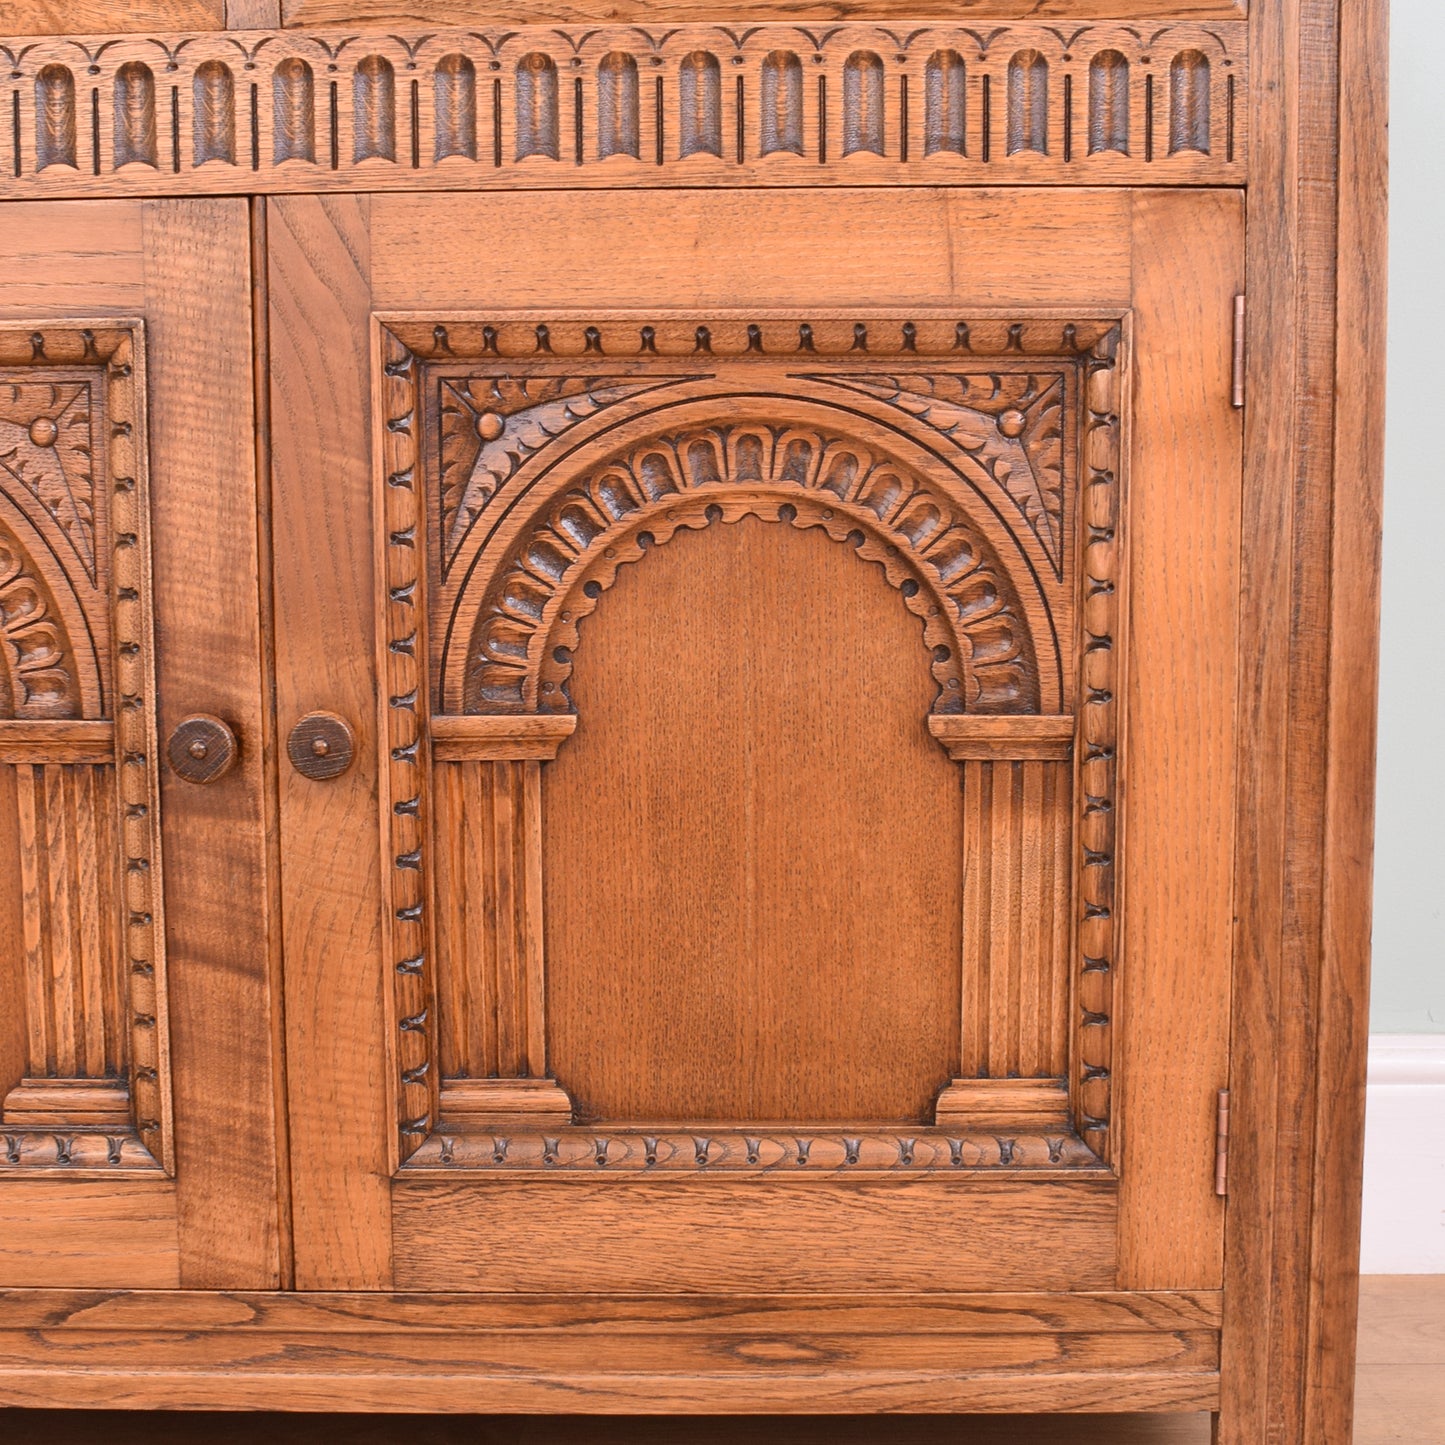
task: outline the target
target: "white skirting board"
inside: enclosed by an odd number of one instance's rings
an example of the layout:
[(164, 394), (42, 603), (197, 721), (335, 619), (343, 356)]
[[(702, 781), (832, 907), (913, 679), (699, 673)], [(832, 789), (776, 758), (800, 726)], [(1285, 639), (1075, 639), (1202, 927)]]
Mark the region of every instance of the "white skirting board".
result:
[(1361, 1272), (1396, 1274), (1445, 1273), (1445, 1035), (1373, 1035), (1369, 1047)]

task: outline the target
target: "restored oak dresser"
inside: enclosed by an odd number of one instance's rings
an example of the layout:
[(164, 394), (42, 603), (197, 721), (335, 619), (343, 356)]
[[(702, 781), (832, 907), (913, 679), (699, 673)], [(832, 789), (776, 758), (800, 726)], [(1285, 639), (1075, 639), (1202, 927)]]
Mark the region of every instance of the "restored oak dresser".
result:
[(1345, 1445), (1349, 1438), (1367, 958), (1382, 348), (1384, 0), (499, 0), (8, 0), (0, 19), (0, 1404), (469, 1411), (1214, 1411), (1224, 1445)]

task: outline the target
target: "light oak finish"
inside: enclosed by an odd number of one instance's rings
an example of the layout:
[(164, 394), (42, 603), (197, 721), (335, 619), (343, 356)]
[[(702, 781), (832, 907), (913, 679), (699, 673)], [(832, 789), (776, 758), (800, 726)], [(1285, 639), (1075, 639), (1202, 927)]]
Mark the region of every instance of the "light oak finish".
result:
[[(963, 1438), (984, 1445), (1204, 1445), (1212, 1434), (1207, 1413), (977, 1416), (799, 1417), (655, 1419), (632, 1418), (414, 1416), (406, 1425), (409, 1436), (425, 1445), (451, 1445), (479, 1439), (522, 1440), (537, 1445), (673, 1441), (681, 1431), (705, 1445), (769, 1445), (800, 1441), (826, 1445), (870, 1445), (884, 1436), (905, 1445), (942, 1445)], [(1441, 1445), (1445, 1440), (1445, 1277), (1375, 1276), (1362, 1279), (1354, 1445)], [(0, 1419), (40, 1445), (81, 1445), (101, 1431), (117, 1444), (250, 1441), (259, 1428), (282, 1445), (371, 1445), (395, 1438), (396, 1416), (215, 1414), (199, 1416), (112, 1410), (106, 1413), (37, 1408), (0, 1413)], [(1110, 1320), (1107, 1298), (1073, 1296), (1066, 1306), (1057, 1296), (1047, 1303), (1051, 1319), (1081, 1341)], [(1208, 1309), (1191, 1312), (1181, 1297), (1133, 1295), (1128, 1308), (1139, 1323), (1171, 1321), (1177, 1331), (1210, 1321)], [(464, 1299), (447, 1296), (434, 1306), (452, 1327), (476, 1327), (478, 1313), (458, 1317)], [(209, 1298), (206, 1321), (214, 1327), (252, 1318)], [(347, 1328), (349, 1310), (340, 1301), (321, 1307), (332, 1338)], [(948, 1315), (964, 1333), (949, 1342), (966, 1340), (971, 1321), (967, 1304), (953, 1301)], [(53, 1296), (51, 1322), (86, 1307), (78, 1299)], [(989, 1327), (1008, 1333), (997, 1296), (983, 1303)], [(1017, 1334), (1027, 1341), (1029, 1303), (1018, 1300)], [(106, 1308), (126, 1310), (144, 1296), (108, 1300)], [(102, 1312), (95, 1322), (101, 1328), (132, 1323)], [(294, 1332), (306, 1316), (271, 1318)], [(0, 1325), (21, 1324), (0, 1307)], [(740, 1312), (737, 1323), (746, 1328), (750, 1317)]]
[[(453, 1), (232, 0), (232, 4), (0, 8), (0, 201), (0, 357), (0, 994), (0, 1397), (28, 1403), (532, 1411), (1211, 1410), (1222, 1445), (1344, 1445), (1348, 1432), (1363, 1059), (1378, 508), (1383, 149), (1381, 7), (1326, 0), (969, 0), (950, 8), (744, 0), (730, 12), (572, 0), (476, 16)], [(227, 748), (224, 771), (189, 750), (202, 725)]]
[(606, 187), (907, 184), (1238, 184), (1247, 174), (1249, 77), (1244, 20), (1176, 15), (1161, 25), (1154, 5), (1133, 24), (1095, 9), (1071, 29), (1039, 14), (985, 26), (962, 23), (933, 0), (937, 24), (911, 9), (866, 20), (833, 12), (834, 24), (717, 22), (704, 9), (628, 24), (627, 5), (597, 25), (517, 24), (498, 14), (441, 28), (399, 19), (381, 29), (279, 29), (121, 37), (80, 49), (65, 39), (10, 45), (9, 110), (0, 123), (12, 160), (0, 173), (0, 197), (146, 193), (222, 193)]

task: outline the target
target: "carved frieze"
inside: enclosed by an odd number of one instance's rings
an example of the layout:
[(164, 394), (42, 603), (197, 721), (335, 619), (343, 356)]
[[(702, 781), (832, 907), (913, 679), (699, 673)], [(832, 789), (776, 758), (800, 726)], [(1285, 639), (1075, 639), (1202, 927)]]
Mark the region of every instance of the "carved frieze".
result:
[(1123, 22), (884, 25), (683, 25), (656, 31), (640, 26), (235, 31), (217, 34), (21, 39), (4, 43), (3, 115), (12, 159), (0, 175), (0, 195), (40, 195), (593, 186), (908, 183), (1238, 184), (1244, 180), (1247, 109), (1246, 22), (1222, 18), (1135, 25)]

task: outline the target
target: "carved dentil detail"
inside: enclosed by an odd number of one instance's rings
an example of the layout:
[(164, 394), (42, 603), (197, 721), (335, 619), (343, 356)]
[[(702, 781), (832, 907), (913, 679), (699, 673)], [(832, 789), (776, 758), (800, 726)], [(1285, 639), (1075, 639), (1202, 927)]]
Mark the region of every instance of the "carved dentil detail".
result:
[(594, 466), (530, 524), (489, 587), (474, 630), (467, 677), (468, 712), (571, 711), (567, 688), (579, 623), (614, 579), (617, 568), (670, 539), (680, 527), (697, 528), (750, 515), (803, 527), (817, 526), (879, 566), (921, 622), (938, 688), (934, 712), (1029, 712), (1038, 708), (1038, 680), (1032, 638), (1011, 582), (977, 529), (946, 494), (868, 443), (802, 426), (750, 418), (655, 435)]

